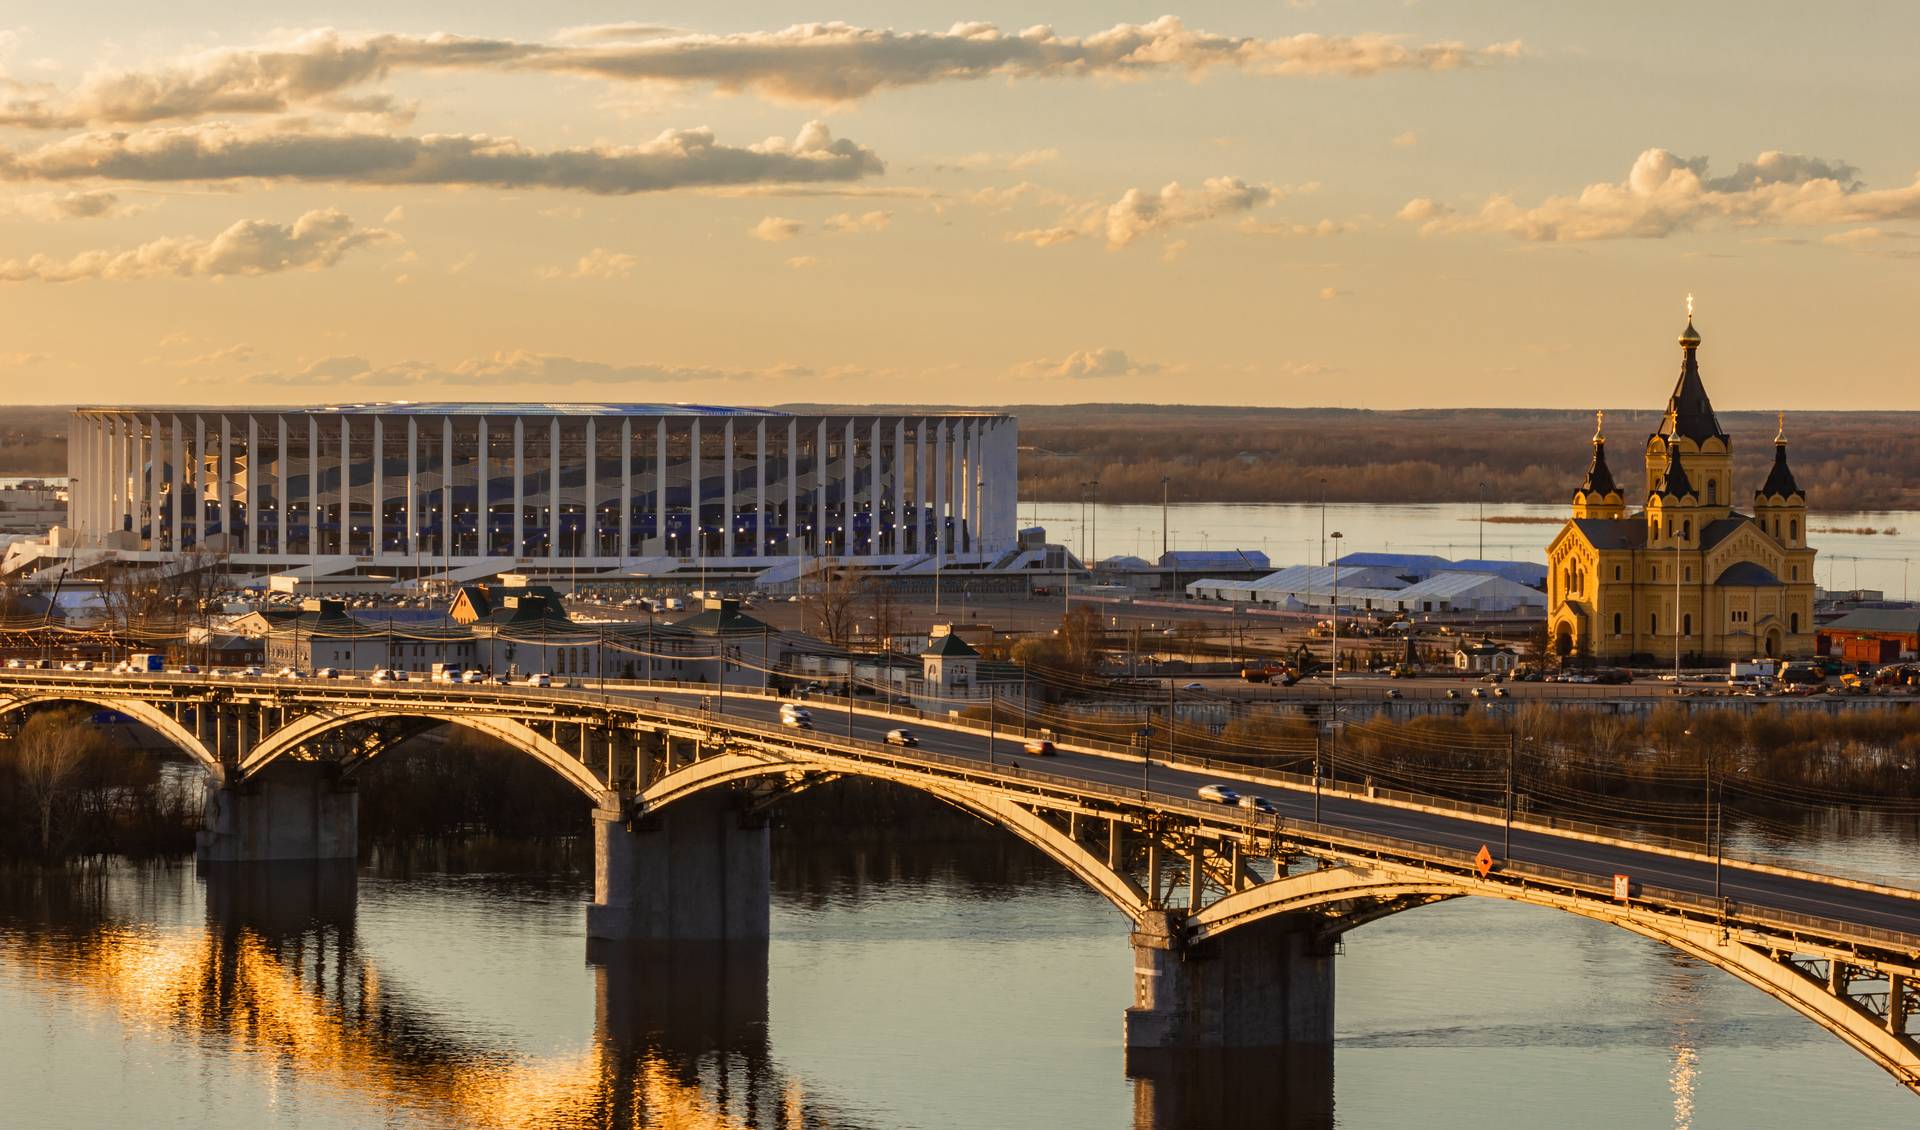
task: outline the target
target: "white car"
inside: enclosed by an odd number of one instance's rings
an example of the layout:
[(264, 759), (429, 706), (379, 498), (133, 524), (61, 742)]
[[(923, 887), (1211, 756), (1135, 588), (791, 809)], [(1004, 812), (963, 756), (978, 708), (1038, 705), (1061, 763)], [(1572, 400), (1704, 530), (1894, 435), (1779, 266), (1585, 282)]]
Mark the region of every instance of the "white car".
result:
[(486, 675), (478, 669), (469, 669), (461, 673), (460, 683), (469, 684), (477, 684), (486, 682)]
[(409, 682), (409, 676), (404, 670), (394, 669), (378, 669), (371, 675), (371, 682)]
[(302, 679), (306, 677), (305, 672), (290, 666), (284, 666), (276, 673), (276, 677), (284, 679)]
[(1180, 689), (1187, 691), (1203, 691), (1207, 688), (1201, 683), (1197, 682), (1190, 682), (1183, 685)]
[(235, 673), (235, 677), (240, 678), (259, 678), (264, 677), (264, 672), (262, 668), (255, 666), (249, 666)]
[(322, 667), (317, 669), (314, 673), (316, 678), (336, 679), (340, 677), (340, 672), (337, 668), (331, 667)]
[(1243, 809), (1270, 815), (1277, 813), (1274, 807), (1266, 798), (1254, 795), (1243, 795), (1237, 798), (1237, 806)]
[(1197, 794), (1201, 799), (1227, 805), (1237, 805), (1240, 800), (1240, 794), (1236, 790), (1229, 786), (1221, 784), (1207, 784), (1198, 788)]
[(529, 687), (549, 688), (553, 686), (553, 680), (550, 674), (544, 673), (535, 673), (527, 676), (522, 685)]

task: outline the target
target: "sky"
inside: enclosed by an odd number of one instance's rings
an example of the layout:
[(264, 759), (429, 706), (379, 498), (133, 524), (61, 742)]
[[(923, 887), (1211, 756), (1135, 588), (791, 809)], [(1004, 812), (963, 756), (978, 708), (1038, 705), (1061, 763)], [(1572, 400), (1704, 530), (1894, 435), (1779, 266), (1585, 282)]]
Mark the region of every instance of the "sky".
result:
[(1708, 386), (1720, 408), (1920, 408), (1909, 329), (1920, 261), (1920, 147), (1906, 121), (1920, 6), (1866, 3), (1533, 4), (1440, 0), (1151, 3), (655, 3), (85, 2), (0, 7), (0, 389), (12, 403), (305, 403), (443, 399), (985, 405), (1111, 401), (1345, 407), (1657, 407), (1673, 382), (1686, 295), (1695, 295)]

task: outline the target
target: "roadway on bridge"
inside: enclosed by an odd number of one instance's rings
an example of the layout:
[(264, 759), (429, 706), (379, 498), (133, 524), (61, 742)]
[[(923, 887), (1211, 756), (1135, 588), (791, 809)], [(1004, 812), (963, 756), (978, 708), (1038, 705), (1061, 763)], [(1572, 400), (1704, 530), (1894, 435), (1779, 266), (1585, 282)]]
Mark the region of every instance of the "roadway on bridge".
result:
[[(1002, 734), (990, 741), (987, 734), (939, 728), (840, 708), (837, 704), (807, 702), (816, 733), (880, 742), (896, 726), (911, 727), (923, 750), (1005, 767), (1012, 766), (1139, 792), (1144, 784), (1141, 761), (1065, 750), (1046, 758), (1024, 754), (1018, 734)], [(1720, 894), (1733, 902), (1920, 935), (1920, 900), (1766, 872), (1728, 861), (1721, 866)], [(1711, 860), (1698, 860), (1649, 848), (1637, 848), (1515, 828), (1512, 835), (1512, 860), (1605, 877), (1622, 872), (1643, 883), (1710, 897), (1715, 896), (1715, 866)], [(1502, 828), (1498, 825), (1343, 796), (1322, 795), (1318, 820), (1329, 826), (1470, 852), (1484, 844), (1499, 856)], [(778, 726), (779, 702), (755, 696), (651, 693), (641, 697), (690, 710), (712, 700), (723, 715)], [(1221, 781), (1244, 793), (1255, 786), (1156, 762), (1145, 773), (1150, 796), (1192, 802), (1200, 785)], [(1261, 792), (1283, 818), (1315, 820), (1312, 793), (1275, 785)], [(1221, 818), (1260, 828), (1263, 819), (1222, 805)]]

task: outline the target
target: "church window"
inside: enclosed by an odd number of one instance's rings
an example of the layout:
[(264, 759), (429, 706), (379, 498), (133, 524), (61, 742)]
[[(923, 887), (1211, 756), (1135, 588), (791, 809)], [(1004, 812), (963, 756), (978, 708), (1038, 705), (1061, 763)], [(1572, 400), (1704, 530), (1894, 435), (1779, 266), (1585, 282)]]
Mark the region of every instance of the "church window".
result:
[(1789, 524), (1789, 540), (1798, 541), (1799, 531), (1797, 519), (1790, 519)]
[(1772, 533), (1776, 540), (1780, 537), (1780, 524), (1779, 520), (1776, 516), (1772, 521)]
[(1798, 612), (1795, 612), (1790, 615), (1790, 631), (1796, 634), (1800, 632), (1800, 617)]
[(1707, 484), (1707, 501), (1709, 505), (1717, 503), (1717, 479), (1709, 478)]
[(1691, 535), (1691, 522), (1689, 518), (1682, 523), (1682, 540), (1690, 539)]
[(1623, 618), (1621, 613), (1615, 612), (1612, 618), (1612, 631), (1614, 636), (1621, 636), (1623, 628)]
[(1790, 580), (1794, 581), (1798, 581), (1798, 566), (1795, 565), (1790, 567)]
[(1657, 612), (1650, 612), (1649, 617), (1649, 635), (1658, 635), (1658, 616)]
[(1686, 566), (1683, 571), (1683, 581), (1691, 583), (1692, 578), (1692, 573), (1691, 566)]
[(1620, 565), (1616, 564), (1613, 570), (1613, 580), (1617, 582), (1622, 579), (1622, 570)]
[(1692, 634), (1691, 613), (1682, 615), (1682, 624), (1681, 635), (1687, 636)]

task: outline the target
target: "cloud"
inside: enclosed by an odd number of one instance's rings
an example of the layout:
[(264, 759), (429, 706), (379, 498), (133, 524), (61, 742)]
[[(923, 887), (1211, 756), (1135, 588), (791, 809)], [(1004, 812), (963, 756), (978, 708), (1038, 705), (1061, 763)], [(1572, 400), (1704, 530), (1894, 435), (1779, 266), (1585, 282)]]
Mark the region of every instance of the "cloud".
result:
[(1120, 250), (1148, 234), (1254, 209), (1284, 198), (1290, 190), (1266, 184), (1252, 184), (1235, 177), (1216, 177), (1207, 179), (1199, 189), (1189, 189), (1174, 181), (1159, 190), (1130, 189), (1118, 200), (1102, 209), (1082, 206), (1051, 227), (1018, 231), (1009, 236), (1012, 241), (1032, 243), (1035, 247), (1048, 247), (1104, 233), (1109, 249)]
[(1886, 230), (1874, 227), (1865, 227), (1832, 234), (1823, 238), (1823, 243), (1844, 248), (1855, 253), (1905, 259), (1920, 258), (1920, 233)]
[(810, 269), (819, 265), (821, 260), (814, 256), (797, 256), (786, 259), (786, 265), (790, 268), (798, 270)]
[(1139, 375), (1157, 372), (1161, 368), (1158, 364), (1133, 360), (1122, 350), (1103, 347), (1095, 349), (1074, 351), (1062, 359), (1043, 358), (1025, 362), (1015, 368), (1015, 375), (1046, 378), (1088, 379)]
[[(570, 267), (550, 267), (542, 269), (538, 274), (544, 278), (580, 278), (615, 279), (626, 278), (640, 265), (640, 259), (635, 255), (597, 247), (580, 258)], [(455, 273), (464, 270), (470, 263), (464, 260), (448, 268)]]
[(765, 217), (749, 232), (754, 238), (769, 242), (783, 242), (795, 238), (804, 231), (805, 224), (797, 219), (769, 215)]
[(1498, 232), (1533, 241), (1574, 241), (1625, 238), (1660, 238), (1722, 224), (1739, 227), (1863, 224), (1920, 219), (1920, 178), (1904, 188), (1868, 190), (1856, 179), (1854, 168), (1842, 162), (1769, 151), (1720, 178), (1707, 176), (1707, 159), (1682, 157), (1654, 147), (1639, 155), (1624, 182), (1590, 184), (1577, 195), (1552, 197), (1528, 208), (1505, 196), (1491, 197), (1475, 213), (1460, 212), (1428, 198), (1411, 199), (1399, 212), (1400, 219), (1421, 225), (1422, 233)]
[(967, 198), (969, 203), (996, 211), (1004, 211), (1025, 203), (1032, 203), (1060, 206), (1071, 204), (1071, 198), (1064, 194), (1029, 181), (1024, 181), (1014, 185), (1005, 187), (988, 187), (977, 190)]
[(822, 223), (822, 227), (829, 232), (840, 234), (854, 234), (880, 231), (886, 229), (890, 224), (893, 213), (889, 211), (875, 210), (855, 215), (848, 213), (840, 213), (829, 217)]
[(383, 229), (358, 227), (346, 214), (334, 209), (309, 211), (289, 226), (262, 220), (240, 220), (210, 240), (187, 237), (166, 237), (124, 250), (89, 250), (62, 261), (45, 255), (0, 261), (0, 282), (70, 282), (93, 279), (131, 279), (161, 277), (214, 277), (267, 274), (334, 266), (347, 251), (396, 238)]
[(0, 354), (0, 368), (21, 368), (37, 365), (51, 359), (49, 354), (37, 352), (13, 352)]
[(1394, 146), (1401, 147), (1412, 147), (1418, 144), (1418, 134), (1412, 130), (1407, 130), (1395, 136), (1391, 141)]
[(31, 193), (0, 200), (0, 216), (14, 216), (38, 220), (58, 220), (102, 218), (125, 214), (132, 210), (122, 205), (120, 198), (112, 192), (96, 190), (78, 190), (63, 192)]
[(1330, 301), (1342, 297), (1350, 295), (1351, 291), (1330, 286), (1325, 286), (1318, 291), (1318, 297), (1324, 301)]
[(237, 383), (284, 387), (333, 386), (404, 388), (423, 385), (465, 388), (484, 386), (526, 385), (532, 387), (567, 385), (672, 384), (722, 381), (733, 382), (804, 379), (820, 375), (812, 368), (782, 364), (759, 369), (733, 369), (641, 363), (612, 363), (525, 350), (504, 350), (443, 365), (413, 360), (378, 366), (359, 356), (326, 357), (296, 370), (255, 372)]
[(236, 343), (191, 357), (179, 359), (169, 363), (182, 368), (198, 368), (213, 365), (244, 364), (251, 363), (259, 359), (259, 352), (247, 343)]
[(902, 32), (833, 22), (798, 24), (781, 30), (718, 35), (681, 33), (650, 25), (622, 24), (570, 29), (555, 44), (440, 34), (349, 37), (327, 28), (298, 33), (262, 45), (206, 51), (161, 67), (97, 72), (71, 91), (16, 86), (0, 104), (0, 125), (45, 129), (147, 124), (229, 114), (279, 114), (303, 106), (376, 113), (395, 109), (388, 96), (348, 93), (402, 71), (528, 71), (583, 75), (610, 81), (748, 91), (773, 100), (832, 104), (850, 102), (884, 89), (990, 78), (1141, 78), (1164, 72), (1198, 77), (1218, 68), (1265, 76), (1369, 76), (1398, 71), (1444, 71), (1507, 62), (1522, 53), (1518, 42), (1472, 48), (1454, 41), (1411, 45), (1391, 35), (1296, 35), (1265, 39), (1192, 30), (1173, 16), (1141, 24), (1122, 23), (1087, 36), (1063, 36), (1042, 25), (1011, 33), (985, 22), (958, 22), (945, 31)]
[(809, 122), (794, 139), (774, 138), (745, 148), (720, 145), (708, 129), (667, 130), (644, 144), (539, 151), (506, 137), (438, 133), (417, 137), (337, 130), (310, 131), (240, 127), (224, 123), (81, 134), (20, 152), (0, 150), (0, 179), (55, 181), (94, 179), (141, 182), (220, 181), (243, 179), (383, 185), (468, 185), (515, 189), (544, 188), (613, 195), (710, 185), (855, 180), (884, 171), (877, 156), (851, 141), (834, 139), (824, 123)]

